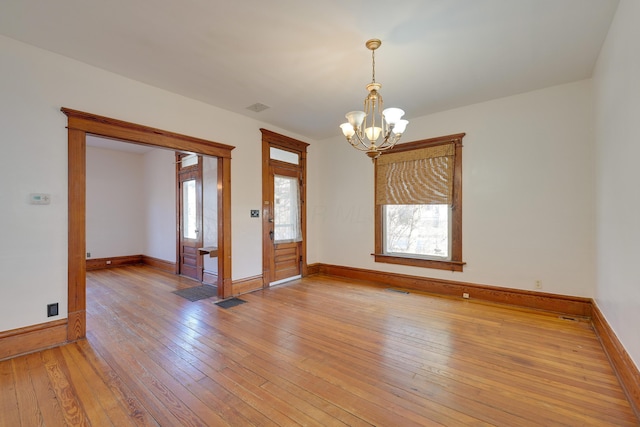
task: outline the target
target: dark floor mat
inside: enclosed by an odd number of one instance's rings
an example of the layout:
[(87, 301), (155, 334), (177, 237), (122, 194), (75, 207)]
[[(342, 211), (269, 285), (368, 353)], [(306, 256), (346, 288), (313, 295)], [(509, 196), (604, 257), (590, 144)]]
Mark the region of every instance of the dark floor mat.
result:
[(203, 285), (199, 286), (188, 288), (173, 291), (173, 293), (186, 299), (193, 302), (196, 301), (217, 296), (217, 286)]
[(233, 307), (247, 302), (238, 298), (231, 298), (229, 299), (217, 302), (215, 304), (222, 308), (226, 308), (225, 309)]

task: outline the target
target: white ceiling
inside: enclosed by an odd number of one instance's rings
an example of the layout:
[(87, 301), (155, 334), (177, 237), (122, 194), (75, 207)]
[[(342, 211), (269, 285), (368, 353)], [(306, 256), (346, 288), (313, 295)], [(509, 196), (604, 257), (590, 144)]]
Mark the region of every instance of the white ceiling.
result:
[[(368, 38), (379, 38), (384, 42), (376, 54), (376, 80), (384, 85), (381, 91), (387, 106), (403, 107), (409, 120), (426, 114), (590, 77), (619, 0), (269, 0), (55, 0), (0, 0), (0, 34), (82, 61), (127, 77), (257, 119), (316, 140), (341, 134), (339, 127), (347, 111), (361, 109), (371, 75), (371, 54), (363, 45)], [(245, 109), (256, 102), (268, 105), (271, 109), (258, 113)]]

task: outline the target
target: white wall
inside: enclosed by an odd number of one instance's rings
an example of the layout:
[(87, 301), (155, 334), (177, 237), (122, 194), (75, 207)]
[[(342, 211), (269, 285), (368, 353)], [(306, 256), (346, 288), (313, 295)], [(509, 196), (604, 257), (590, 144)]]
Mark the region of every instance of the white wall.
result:
[[(217, 180), (217, 158), (203, 156), (203, 163), (202, 177), (203, 191), (203, 246), (218, 246), (218, 225)], [(203, 264), (205, 271), (218, 275), (218, 258), (212, 258), (207, 255), (203, 257)]]
[(533, 290), (536, 280), (541, 280), (544, 292), (591, 297), (595, 289), (594, 204), (594, 144), (592, 124), (593, 110), (591, 81), (582, 81), (475, 105), (411, 120), (403, 141), (410, 141), (465, 132), (463, 155), (463, 259), (467, 264), (462, 273), (378, 263), (373, 262), (374, 237), (373, 210), (373, 165), (366, 155), (353, 149), (340, 137), (317, 143), (322, 172), (322, 190), (309, 206), (310, 226), (319, 228), (322, 241), (319, 258), (326, 263), (474, 283)]
[(155, 149), (143, 154), (143, 191), (141, 195), (144, 201), (145, 222), (144, 226), (145, 234), (145, 245), (142, 254), (155, 258), (175, 263), (176, 259), (176, 204), (175, 155), (173, 151), (160, 149)]
[(144, 194), (142, 176), (143, 166), (141, 154), (91, 147), (87, 147), (86, 156), (87, 177), (86, 206), (86, 247), (92, 258), (100, 258), (129, 255), (137, 255), (143, 253), (145, 236)]
[[(0, 332), (67, 317), (67, 151), (66, 116), (59, 110), (66, 107), (206, 139), (238, 147), (232, 153), (232, 278), (236, 280), (261, 274), (261, 220), (250, 219), (249, 210), (261, 208), (261, 126), (304, 141), (300, 136), (230, 112), (119, 76), (55, 54), (0, 36), (0, 64), (2, 77), (0, 82), (0, 137), (6, 162), (0, 170), (0, 240)], [(28, 194), (33, 192), (48, 193), (52, 195), (52, 204), (43, 206), (28, 205)], [(46, 304), (60, 302), (60, 317), (46, 318)]]
[[(175, 155), (173, 151), (162, 149), (152, 149), (143, 154), (91, 147), (87, 147), (87, 199), (86, 206), (87, 218), (86, 229), (87, 251), (95, 258), (142, 254), (175, 263), (176, 259), (176, 210)], [(203, 171), (204, 235), (205, 245), (217, 245), (217, 159), (205, 157)], [(217, 265), (214, 259), (205, 258), (205, 265), (213, 264), (207, 270), (217, 272)]]
[(637, 328), (640, 323), (640, 277), (636, 270), (640, 248), (640, 192), (637, 187), (640, 182), (640, 169), (637, 164), (640, 157), (640, 142), (638, 130), (640, 119), (640, 20), (640, 3), (636, 0), (621, 0), (615, 17), (598, 61), (594, 77), (596, 114), (597, 180), (597, 266), (596, 303), (636, 364), (640, 367), (640, 335)]

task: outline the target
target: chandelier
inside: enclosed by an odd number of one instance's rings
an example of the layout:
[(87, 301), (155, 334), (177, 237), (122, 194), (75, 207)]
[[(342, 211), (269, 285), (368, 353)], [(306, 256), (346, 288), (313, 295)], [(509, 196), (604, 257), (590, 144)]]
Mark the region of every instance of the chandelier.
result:
[(371, 39), (366, 42), (366, 47), (372, 51), (372, 81), (366, 87), (369, 93), (364, 101), (364, 111), (351, 111), (345, 115), (348, 121), (340, 126), (348, 142), (355, 148), (366, 153), (373, 160), (379, 156), (383, 151), (390, 149), (398, 142), (408, 124), (408, 120), (403, 120), (404, 110), (397, 108), (391, 108), (383, 109), (383, 100), (379, 91), (382, 85), (375, 81), (375, 50), (380, 47), (381, 43), (380, 39)]

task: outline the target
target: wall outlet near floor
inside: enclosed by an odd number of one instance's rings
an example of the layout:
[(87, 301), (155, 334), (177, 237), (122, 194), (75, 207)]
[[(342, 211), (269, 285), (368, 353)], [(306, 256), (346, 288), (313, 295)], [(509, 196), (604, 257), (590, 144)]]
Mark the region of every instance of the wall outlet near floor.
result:
[(58, 303), (54, 303), (52, 304), (48, 304), (47, 307), (47, 317), (51, 317), (56, 316), (59, 314), (58, 307)]
[(91, 257), (91, 253), (89, 252), (87, 252), (86, 255), (87, 258), (90, 258)]
[(465, 299), (469, 299), (470, 295), (469, 297), (469, 293), (466, 293), (466, 292), (462, 294), (462, 297)]
[(113, 262), (111, 260), (107, 260), (106, 263), (108, 265), (109, 265)]
[(538, 289), (542, 289), (542, 284), (541, 280), (536, 280), (535, 283), (535, 288)]

